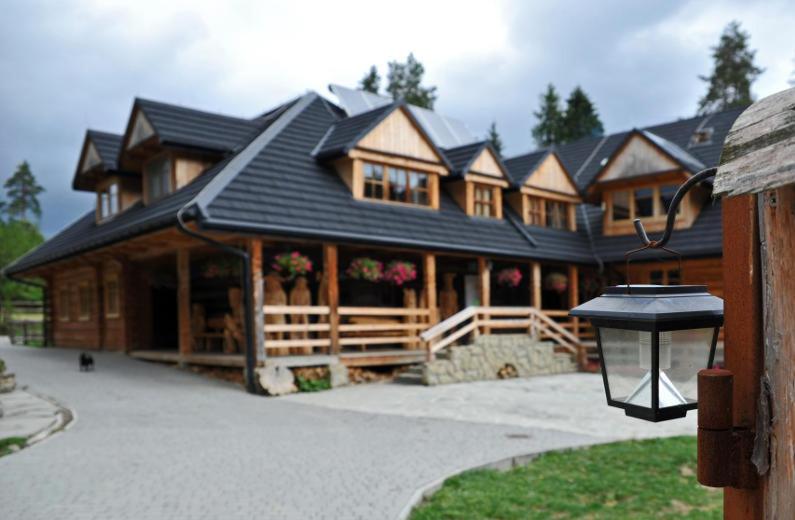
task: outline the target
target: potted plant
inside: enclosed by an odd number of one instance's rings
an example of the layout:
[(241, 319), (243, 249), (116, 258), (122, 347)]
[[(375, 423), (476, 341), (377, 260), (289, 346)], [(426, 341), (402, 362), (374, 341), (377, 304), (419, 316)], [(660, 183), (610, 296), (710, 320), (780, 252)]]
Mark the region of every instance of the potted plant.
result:
[(293, 251), (275, 256), (271, 265), (272, 269), (284, 279), (288, 280), (292, 280), (299, 276), (305, 276), (312, 271), (313, 267), (311, 260), (306, 256), (297, 251)]
[(516, 288), (520, 285), (522, 278), (521, 270), (517, 267), (513, 267), (511, 268), (505, 268), (499, 271), (497, 275), (497, 280), (498, 284), (504, 286), (512, 288)]
[(414, 263), (406, 261), (393, 261), (388, 264), (383, 276), (384, 280), (396, 286), (401, 286), (408, 282), (415, 280), (417, 277), (417, 271)]
[(559, 293), (560, 294), (564, 293), (568, 288), (568, 279), (566, 275), (556, 272), (554, 272), (547, 275), (544, 279), (544, 288), (547, 290)]
[(371, 282), (378, 282), (382, 280), (383, 276), (383, 263), (368, 257), (357, 257), (352, 260), (345, 272), (348, 277), (355, 280), (363, 280)]

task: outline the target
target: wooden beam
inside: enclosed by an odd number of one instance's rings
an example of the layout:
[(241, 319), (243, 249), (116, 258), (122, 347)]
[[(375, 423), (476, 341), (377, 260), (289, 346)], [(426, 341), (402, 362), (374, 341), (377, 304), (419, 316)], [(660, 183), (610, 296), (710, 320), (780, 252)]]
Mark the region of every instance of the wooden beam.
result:
[(107, 335), (105, 318), (104, 301), (104, 280), (102, 264), (98, 263), (94, 265), (94, 287), (95, 291), (94, 298), (96, 303), (95, 307), (95, 316), (92, 317), (98, 331), (98, 348), (103, 350), (106, 346), (106, 339)]
[(327, 299), (329, 310), (329, 323), (330, 327), (329, 332), (331, 354), (336, 354), (340, 352), (339, 329), (339, 288), (338, 265), (338, 252), (336, 244), (323, 243), (323, 262), (327, 285)]
[(438, 321), (438, 316), (436, 270), (436, 256), (432, 253), (423, 253), (423, 264), (425, 300), (429, 311), (429, 325), (435, 325)]
[(177, 260), (177, 281), (178, 285), (177, 292), (178, 328), (178, 336), (179, 352), (180, 356), (189, 356), (192, 352), (191, 330), (190, 315), (190, 254), (188, 250), (184, 248), (177, 249), (176, 262)]
[(254, 332), (255, 350), (255, 357), (257, 364), (264, 362), (265, 352), (264, 313), (263, 314), (264, 298), (263, 269), (263, 251), (261, 239), (255, 238), (247, 239), (247, 248), (249, 256), (253, 304), (251, 308)]
[[(723, 242), (723, 269), (725, 304), (724, 317), (725, 345), (724, 352), (726, 368), (734, 374), (733, 410), (734, 428), (750, 430), (755, 426), (763, 356), (762, 345), (762, 299), (757, 201), (755, 195), (724, 199), (722, 210)], [(730, 520), (763, 519), (763, 495), (761, 489), (738, 489), (727, 487), (724, 491), (724, 518)]]
[[(569, 265), (568, 270), (569, 301), (568, 304), (570, 309), (576, 307), (579, 303), (578, 267), (575, 265)], [(579, 338), (579, 318), (572, 318), (572, 322), (573, 328), (572, 333)]]
[(478, 257), (477, 261), (478, 263), (479, 286), (480, 300), (480, 305), (486, 307), (490, 306), (490, 271), (487, 258), (482, 257)]
[(531, 301), (531, 306), (540, 309), (542, 305), (541, 290), (541, 266), (539, 262), (535, 261), (531, 263), (532, 278), (531, 285), (532, 296)]

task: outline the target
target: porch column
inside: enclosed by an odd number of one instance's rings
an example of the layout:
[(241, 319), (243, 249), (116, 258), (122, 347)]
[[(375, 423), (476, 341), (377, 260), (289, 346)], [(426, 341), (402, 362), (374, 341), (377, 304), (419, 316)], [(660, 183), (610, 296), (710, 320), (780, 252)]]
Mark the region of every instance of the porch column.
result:
[(178, 351), (180, 358), (191, 354), (192, 350), (192, 345), (190, 315), (190, 262), (189, 250), (185, 248), (179, 248), (177, 251), (177, 300), (178, 322)]
[(542, 306), (541, 287), (541, 266), (539, 262), (531, 262), (531, 269), (532, 276), (531, 285), (531, 306), (540, 310)]
[(249, 257), (252, 294), (253, 305), (251, 310), (252, 314), (252, 321), (254, 330), (255, 352), (255, 356), (257, 364), (263, 362), (266, 356), (265, 348), (264, 325), (264, 312), (263, 259), (262, 240), (253, 238), (247, 240), (247, 246)]
[[(569, 303), (569, 310), (577, 306), (579, 302), (578, 266), (574, 265), (570, 265), (568, 268)], [(575, 336), (579, 337), (579, 319), (575, 317), (572, 320), (573, 327), (572, 332)]]
[(331, 244), (325, 243), (323, 246), (323, 262), (327, 285), (327, 300), (330, 311), (329, 316), (329, 324), (330, 354), (335, 355), (340, 352), (339, 335), (339, 316), (338, 312), (339, 302), (338, 256), (338, 252), (336, 244)]
[(438, 320), (438, 312), (436, 282), (436, 256), (432, 253), (423, 253), (424, 288), (426, 306), (429, 310), (429, 325), (437, 324)]
[[(480, 305), (484, 307), (490, 307), (490, 271), (487, 259), (483, 257), (478, 257), (478, 267), (480, 298)], [(482, 332), (484, 334), (489, 334), (491, 329), (487, 327), (483, 327)], [(482, 318), (487, 320), (491, 317), (487, 314), (482, 316)]]
[(91, 317), (95, 323), (98, 332), (97, 339), (98, 343), (97, 347), (101, 350), (106, 350), (107, 337), (105, 316), (104, 281), (102, 263), (93, 263), (95, 285), (94, 287), (95, 291), (94, 298), (96, 303), (95, 307), (95, 315)]

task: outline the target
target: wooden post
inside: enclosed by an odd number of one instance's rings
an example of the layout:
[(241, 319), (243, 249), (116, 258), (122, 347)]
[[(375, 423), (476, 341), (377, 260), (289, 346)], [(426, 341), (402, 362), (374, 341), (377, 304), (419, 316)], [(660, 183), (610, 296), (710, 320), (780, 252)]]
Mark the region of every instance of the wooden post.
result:
[(327, 280), (327, 300), (330, 311), (329, 316), (329, 325), (330, 353), (334, 355), (340, 353), (339, 332), (339, 316), (338, 312), (339, 302), (338, 252), (336, 244), (323, 244), (323, 256), (324, 270)]
[(438, 314), (436, 272), (436, 256), (432, 253), (423, 253), (423, 259), (424, 285), (425, 299), (429, 313), (429, 326), (436, 324), (438, 321)]
[(105, 349), (107, 336), (104, 303), (104, 281), (102, 264), (97, 262), (94, 266), (95, 292), (94, 297), (96, 304), (94, 307), (96, 313), (92, 318), (96, 325), (98, 333), (97, 343), (97, 349)]
[(541, 266), (539, 262), (532, 262), (532, 268), (531, 270), (532, 274), (531, 289), (532, 293), (531, 306), (540, 310), (542, 308), (541, 287)]
[(265, 345), (264, 322), (264, 309), (263, 260), (263, 251), (261, 239), (252, 238), (247, 240), (247, 247), (249, 256), (250, 264), (252, 295), (253, 304), (251, 309), (253, 322), (255, 347), (254, 346), (257, 365), (263, 363), (266, 356)]
[(190, 261), (189, 250), (185, 248), (178, 248), (177, 253), (177, 299), (178, 321), (178, 340), (179, 346), (178, 351), (180, 358), (190, 355), (192, 351), (191, 324), (190, 319)]
[[(490, 307), (490, 271), (488, 261), (483, 257), (478, 257), (478, 263), (479, 285), (481, 306), (486, 307)], [(487, 327), (483, 327), (482, 332), (484, 334), (489, 334), (491, 330)], [(489, 315), (485, 314), (481, 317), (486, 320), (489, 320)]]
[[(579, 303), (578, 267), (575, 265), (570, 265), (568, 268), (569, 304), (569, 309), (576, 307)], [(579, 338), (579, 319), (575, 317), (576, 318), (571, 318), (573, 327), (572, 329), (572, 333)]]

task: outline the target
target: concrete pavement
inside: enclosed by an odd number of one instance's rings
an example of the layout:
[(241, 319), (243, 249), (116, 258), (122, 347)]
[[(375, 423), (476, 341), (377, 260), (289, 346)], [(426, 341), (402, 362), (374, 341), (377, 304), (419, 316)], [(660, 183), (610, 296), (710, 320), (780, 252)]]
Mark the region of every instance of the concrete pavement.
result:
[(190, 519), (289, 519), (293, 518), (376, 519), (397, 517), (419, 488), (458, 471), (512, 456), (603, 441), (605, 437), (548, 428), (353, 411), (308, 404), (289, 399), (272, 399), (245, 394), (239, 387), (168, 367), (136, 361), (119, 354), (95, 353), (96, 372), (79, 373), (76, 350), (9, 347), (6, 338), (0, 338), (0, 353), (21, 383), (42, 394), (52, 396), (77, 412), (78, 420), (68, 429), (45, 442), (0, 459), (0, 501), (3, 519), (102, 519), (169, 520)]

